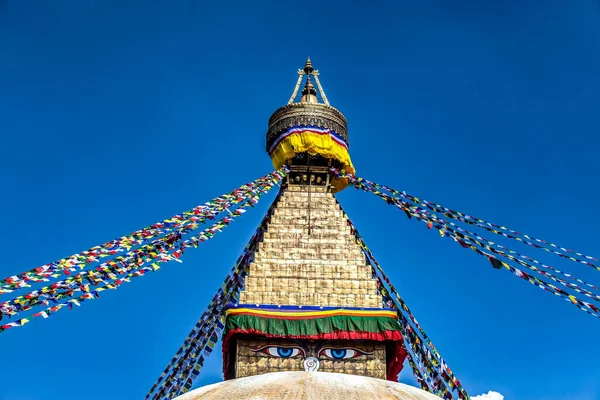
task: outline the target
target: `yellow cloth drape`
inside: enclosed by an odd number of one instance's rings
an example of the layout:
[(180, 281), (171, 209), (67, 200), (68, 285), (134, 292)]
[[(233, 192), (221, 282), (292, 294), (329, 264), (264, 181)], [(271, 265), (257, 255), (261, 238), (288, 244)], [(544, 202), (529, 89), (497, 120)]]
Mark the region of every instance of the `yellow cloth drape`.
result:
[[(298, 153), (306, 152), (312, 155), (320, 155), (326, 158), (331, 158), (341, 162), (343, 170), (348, 173), (354, 175), (355, 171), (348, 151), (345, 147), (333, 140), (330, 135), (318, 134), (308, 131), (303, 131), (292, 134), (281, 140), (271, 154), (272, 161), (276, 170), (285, 165), (286, 161), (291, 159)], [(336, 191), (340, 191), (348, 185), (347, 179), (338, 179), (334, 178), (332, 184)]]

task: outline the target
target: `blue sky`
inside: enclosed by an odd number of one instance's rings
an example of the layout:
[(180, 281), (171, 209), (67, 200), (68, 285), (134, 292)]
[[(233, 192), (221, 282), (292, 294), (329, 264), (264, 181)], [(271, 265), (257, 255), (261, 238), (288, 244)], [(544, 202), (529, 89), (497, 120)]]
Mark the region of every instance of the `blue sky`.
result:
[[(340, 5), (336, 2), (285, 2), (120, 1), (0, 1), (0, 215), (2, 219), (0, 275), (7, 276), (64, 257), (135, 230), (206, 201), (272, 170), (264, 148), (269, 114), (287, 101), (306, 56), (310, 54), (331, 103), (349, 119), (351, 154), (359, 175), (594, 256), (600, 256), (597, 241), (599, 180), (600, 4), (596, 1), (461, 1), (394, 1)], [(504, 271), (493, 270), (487, 260), (448, 241), (370, 195), (348, 189), (338, 196), (357, 227), (463, 385), (473, 395), (494, 390), (517, 400), (600, 399), (599, 321)], [(1, 334), (0, 400), (141, 398), (153, 383), (186, 336), (248, 240), (273, 197), (273, 193), (214, 239), (185, 255), (183, 264), (169, 265), (82, 306)], [(585, 279), (600, 283), (599, 274), (586, 266), (549, 257), (545, 252), (516, 248)], [(208, 362), (197, 385), (221, 380), (219, 354)], [(406, 366), (400, 381), (414, 382)]]

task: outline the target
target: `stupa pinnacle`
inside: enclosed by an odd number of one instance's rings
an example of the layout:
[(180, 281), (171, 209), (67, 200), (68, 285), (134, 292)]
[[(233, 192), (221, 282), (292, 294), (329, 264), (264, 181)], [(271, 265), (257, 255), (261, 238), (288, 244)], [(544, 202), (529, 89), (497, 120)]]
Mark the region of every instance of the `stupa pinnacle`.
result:
[[(342, 113), (328, 104), (315, 70), (309, 58), (302, 70), (298, 71), (298, 80), (289, 103), (275, 111), (270, 120), (267, 136), (267, 148), (277, 168), (287, 164), (290, 173), (277, 198), (262, 241), (254, 253), (237, 305), (227, 311), (226, 328), (223, 338), (225, 379), (239, 378), (279, 371), (316, 371), (337, 372), (385, 379), (396, 380), (406, 356), (395, 311), (386, 309), (371, 268), (349, 227), (347, 219), (332, 193), (344, 187), (345, 182), (332, 180), (331, 166), (353, 171), (348, 152), (347, 122)], [(299, 101), (295, 101), (303, 79), (305, 83)]]
[[(266, 149), (272, 160), (274, 166), (277, 170), (286, 164), (291, 169), (292, 179), (297, 183), (311, 179), (324, 185), (330, 186), (333, 192), (341, 190), (348, 184), (343, 180), (331, 179), (329, 168), (334, 167), (353, 174), (355, 171), (349, 155), (348, 127), (346, 119), (340, 111), (330, 105), (319, 79), (319, 71), (314, 68), (309, 58), (302, 69), (298, 69), (298, 78), (292, 94), (287, 104), (274, 112), (269, 121), (266, 142)], [(305, 84), (298, 102), (298, 92), (304, 80)], [(313, 78), (316, 84), (316, 89), (313, 83)]]

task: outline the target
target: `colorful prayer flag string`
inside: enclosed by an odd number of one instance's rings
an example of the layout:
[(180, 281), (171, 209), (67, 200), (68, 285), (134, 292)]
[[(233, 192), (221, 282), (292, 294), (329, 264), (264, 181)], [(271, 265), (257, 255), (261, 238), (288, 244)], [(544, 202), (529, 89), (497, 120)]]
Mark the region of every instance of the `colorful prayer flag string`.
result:
[[(172, 253), (161, 253), (157, 259), (150, 260), (152, 266), (139, 267), (135, 266), (124, 267), (126, 271), (132, 271), (124, 277), (118, 279), (103, 286), (97, 288), (92, 292), (87, 292), (78, 297), (55, 305), (33, 315), (33, 317), (41, 317), (46, 318), (68, 305), (71, 310), (73, 305), (79, 306), (81, 302), (99, 297), (99, 292), (106, 290), (113, 290), (118, 288), (122, 284), (126, 282), (130, 282), (132, 278), (143, 276), (145, 273), (157, 271), (160, 267), (157, 265), (162, 262), (166, 262), (178, 259), (178, 257), (174, 257)], [(12, 327), (21, 326), (30, 321), (26, 318), (0, 326), (0, 332)], [(183, 248), (192, 245), (193, 239), (182, 243)], [(26, 321), (21, 324), (20, 321)]]
[(229, 193), (218, 197), (204, 204), (130, 234), (71, 256), (7, 278), (0, 280), (0, 293), (8, 293), (23, 287), (30, 287), (29, 282), (48, 281), (50, 277), (58, 273), (68, 274), (83, 268), (90, 263), (99, 262), (100, 258), (113, 256), (151, 239), (162, 235), (182, 226), (186, 223), (202, 223), (207, 219), (214, 219), (215, 215), (244, 200), (248, 195), (260, 189), (263, 185), (269, 184), (275, 175), (280, 179), (287, 173), (285, 167), (280, 170), (268, 174)]
[[(542, 270), (520, 259), (497, 248), (493, 242), (471, 233), (461, 228), (459, 232), (450, 227), (445, 221), (417, 206), (412, 206), (394, 197), (390, 196), (375, 189), (378, 185), (371, 182), (367, 185), (364, 179), (359, 180), (353, 177), (344, 175), (355, 187), (375, 194), (383, 199), (389, 204), (393, 204), (404, 211), (409, 218), (415, 218), (426, 223), (429, 229), (434, 227), (439, 230), (441, 236), (452, 238), (464, 248), (469, 248), (477, 253), (488, 258), (495, 268), (504, 267), (512, 273), (540, 288), (564, 299), (590, 315), (598, 317), (599, 308), (559, 288), (502, 261), (497, 259), (498, 255), (504, 257), (548, 278), (566, 287), (599, 302), (600, 297), (587, 290), (556, 276), (551, 273)], [(529, 260), (549, 270), (560, 273), (564, 276), (582, 283), (593, 288), (597, 287), (549, 266), (542, 264), (531, 258), (512, 251), (508, 252)], [(481, 251), (477, 246), (493, 253), (491, 254)], [(479, 240), (475, 239), (469, 235), (475, 235)]]
[[(263, 238), (266, 231), (267, 225), (271, 218), (276, 206), (282, 194), (281, 190), (275, 200), (274, 200), (262, 221), (246, 247), (245, 251), (246, 257), (242, 259), (241, 265), (239, 267), (243, 272), (243, 277), (247, 276), (250, 264), (253, 260), (254, 254), (258, 249), (259, 245)], [(186, 392), (191, 388), (203, 365), (200, 359), (196, 363), (191, 365), (193, 369), (186, 379), (184, 386), (181, 390), (175, 393), (175, 396)], [(237, 304), (239, 292), (244, 282), (244, 279), (239, 279), (240, 285), (231, 296), (230, 303)], [(220, 332), (222, 334), (222, 328)]]
[(101, 283), (106, 283), (117, 280), (119, 276), (138, 268), (141, 264), (150, 260), (160, 262), (165, 258), (169, 259), (165, 250), (174, 247), (176, 235), (171, 233), (166, 239), (156, 240), (144, 250), (131, 251), (124, 257), (120, 256), (104, 263), (92, 270), (81, 272), (76, 275), (4, 302), (0, 304), (0, 321), (4, 315), (12, 316), (29, 310), (37, 305), (44, 304), (48, 305), (51, 300), (56, 305), (61, 298), (73, 296), (74, 292), (90, 292), (90, 286), (94, 287)]
[[(171, 398), (189, 390), (199, 374), (205, 359), (213, 351), (209, 346), (210, 351), (206, 350), (209, 343), (217, 342), (214, 333), (222, 322), (225, 307), (231, 302), (237, 302), (237, 296), (254, 253), (263, 236), (266, 226), (281, 195), (281, 191), (268, 211), (254, 234), (248, 243), (221, 287), (178, 351), (146, 395), (144, 400), (153, 399)], [(211, 342), (211, 338), (215, 339)]]
[[(495, 255), (483, 252), (476, 247), (475, 244), (482, 248), (490, 251), (495, 254), (505, 257), (564, 286), (598, 301), (598, 297), (590, 292), (540, 269), (528, 264), (525, 262), (481, 242), (462, 232), (469, 232), (464, 230), (460, 233), (455, 231), (431, 214), (415, 213), (410, 209), (400, 204), (396, 203), (397, 206), (416, 218), (428, 224), (429, 228), (435, 227), (439, 230), (443, 237), (447, 236), (452, 238), (464, 248), (469, 248), (479, 254), (484, 256), (489, 259), (493, 266), (502, 265), (512, 273), (520, 278), (528, 281), (538, 287), (560, 297), (570, 302), (582, 310), (593, 316), (597, 316), (598, 308), (592, 304), (584, 301), (534, 276), (527, 274), (515, 267), (503, 264)], [(385, 199), (389, 204), (393, 203), (388, 195), (379, 193), (375, 193), (379, 196)], [(357, 183), (356, 187), (366, 188)], [(485, 241), (486, 239), (480, 238)]]
[[(431, 389), (447, 398), (452, 398), (450, 391), (437, 384), (435, 378), (437, 376), (441, 377), (441, 381), (450, 388), (457, 391), (459, 399), (468, 399), (469, 397), (466, 391), (450, 369), (418, 322), (377, 261), (356, 228), (340, 205), (349, 226), (357, 241), (369, 262), (376, 270), (389, 289), (394, 295), (396, 302), (396, 307), (399, 311), (398, 314), (401, 324), (404, 328), (402, 334), (410, 336), (413, 350), (420, 354), (423, 360), (428, 360), (430, 367), (429, 374), (435, 374)], [(420, 334), (422, 338), (422, 342), (413, 330), (408, 328), (412, 324)], [(427, 346), (419, 350), (418, 344), (424, 342)]]
[(407, 352), (407, 358), (410, 366), (413, 372), (413, 374), (415, 378), (423, 390), (430, 390), (427, 383), (426, 379), (425, 379), (421, 370), (416, 364), (413, 359), (413, 355), (409, 352)]
[[(98, 283), (117, 279), (117, 274), (123, 274), (132, 269), (130, 265), (133, 259), (134, 264), (138, 265), (142, 262), (172, 257), (178, 258), (183, 251), (183, 247), (173, 252), (171, 256), (165, 256), (165, 250), (174, 247), (175, 239), (181, 239), (182, 235), (192, 231), (192, 226), (184, 225), (174, 233), (160, 239), (156, 239), (151, 243), (129, 252), (124, 256), (117, 257), (102, 264), (94, 270), (86, 271), (75, 276), (31, 292), (23, 296), (19, 296), (15, 299), (0, 303), (0, 319), (5, 315), (14, 315), (22, 311), (26, 311), (32, 307), (43, 302), (48, 305), (47, 299), (54, 301), (66, 296), (72, 296), (74, 291), (89, 291), (89, 284), (95, 287)], [(231, 217), (225, 217), (219, 222), (215, 224), (200, 234), (201, 239), (205, 237), (231, 221)], [(252, 202), (264, 193), (270, 190), (274, 183), (265, 182), (257, 192), (246, 199)], [(232, 211), (231, 215), (236, 216), (244, 212), (244, 206)], [(89, 281), (88, 285), (83, 284), (83, 279)], [(66, 290), (63, 292), (57, 292), (62, 289)]]
[[(539, 249), (552, 253), (562, 258), (564, 258), (590, 266), (599, 271), (600, 267), (586, 260), (599, 261), (597, 258), (585, 255), (581, 253), (565, 248), (544, 240), (535, 238), (529, 235), (512, 230), (500, 225), (494, 224), (473, 216), (459, 212), (435, 203), (420, 199), (414, 196), (408, 194), (404, 191), (398, 191), (387, 186), (378, 184), (363, 178), (357, 177), (332, 168), (332, 172), (339, 178), (343, 178), (353, 180), (370, 186), (377, 190), (383, 189), (391, 193), (395, 196), (417, 204), (422, 204), (434, 212), (439, 212), (449, 218), (455, 219), (470, 225), (475, 225), (493, 233), (507, 238), (516, 240)], [(579, 259), (570, 255), (572, 254), (585, 259)]]
[[(504, 254), (503, 251), (534, 263), (542, 268), (555, 272), (567, 278), (578, 282), (595, 290), (600, 290), (596, 285), (589, 283), (548, 265), (539, 262), (532, 258), (514, 251), (506, 247), (482, 237), (477, 234), (464, 229), (451, 221), (446, 221), (427, 211), (416, 205), (411, 205), (395, 197), (389, 196), (373, 189), (374, 187), (355, 181), (354, 186), (373, 193), (385, 200), (389, 204), (394, 204), (405, 212), (409, 218), (418, 214), (416, 218), (427, 222), (429, 217), (433, 221), (445, 226), (451, 226), (461, 233), (467, 235), (471, 235), (481, 241), (485, 241), (491, 248), (500, 249), (497, 253)], [(568, 284), (572, 288), (577, 288), (583, 292), (595, 296), (585, 289), (575, 284)], [(442, 236), (444, 235), (445, 229), (438, 227)], [(522, 260), (513, 260), (520, 263)], [(514, 259), (507, 255), (506, 257)], [(596, 297), (599, 301), (600, 297)], [(542, 270), (540, 273), (544, 273)]]
[[(437, 370), (438, 363), (433, 359), (427, 349), (423, 349), (422, 342), (415, 334), (413, 329), (396, 302), (390, 296), (382, 281), (382, 278), (365, 252), (366, 259), (373, 271), (373, 277), (377, 280), (379, 291), (383, 298), (385, 304), (396, 310), (398, 315), (398, 321), (400, 325), (404, 345), (410, 365), (413, 370), (413, 374), (423, 389), (429, 391), (445, 398), (451, 399), (452, 395), (448, 390), (444, 383), (442, 375)], [(453, 388), (454, 386), (452, 381), (447, 381), (448, 386)]]
[[(70, 296), (76, 291), (87, 291), (82, 296), (58, 304), (32, 316), (36, 317), (41, 316), (44, 318), (66, 306), (72, 308), (73, 304), (79, 306), (82, 301), (99, 297), (98, 292), (105, 290), (118, 288), (123, 282), (129, 282), (131, 278), (142, 276), (147, 272), (152, 272), (159, 269), (158, 263), (173, 260), (178, 260), (184, 252), (185, 248), (192, 247), (197, 247), (198, 244), (213, 237), (214, 233), (225, 227), (237, 216), (243, 213), (232, 213), (231, 216), (225, 217), (204, 230), (197, 236), (193, 236), (189, 239), (184, 241), (181, 234), (174, 235), (173, 241), (164, 249), (149, 256), (145, 259), (141, 259), (141, 263), (132, 265), (128, 264), (120, 265), (121, 271), (116, 271), (121, 273), (132, 271), (126, 277), (117, 279), (113, 282), (95, 289), (93, 295), (90, 291), (79, 288), (75, 289), (65, 295)], [(261, 196), (271, 190), (274, 185), (280, 182), (283, 176), (277, 173), (273, 178), (272, 184), (268, 184), (258, 191), (244, 203), (235, 211), (248, 207), (254, 206), (258, 201)], [(0, 326), (0, 332), (13, 327), (22, 326), (30, 320), (26, 318), (23, 318), (16, 321)], [(151, 263), (151, 266), (142, 267), (147, 263)]]
[[(212, 347), (208, 353), (205, 344), (210, 345), (211, 341), (204, 340), (196, 349), (190, 357), (184, 357), (182, 366), (180, 363), (179, 374), (171, 373), (172, 379), (176, 384), (167, 392), (170, 398), (171, 398), (189, 390), (192, 386), (202, 367), (204, 359), (212, 352)], [(255, 233), (249, 242), (242, 256), (238, 259), (237, 268), (241, 276), (239, 279), (239, 285), (243, 284), (245, 275), (246, 275), (253, 256), (263, 236), (268, 222), (281, 195), (281, 191), (278, 196), (272, 204)], [(229, 301), (236, 303), (241, 286), (235, 288), (229, 299), (225, 299), (222, 304), (226, 306)], [(222, 328), (217, 335), (210, 331), (206, 335), (213, 335), (215, 344), (218, 339), (218, 335), (222, 332)], [(219, 319), (224, 323), (222, 311), (225, 311), (221, 308), (219, 310)], [(160, 392), (159, 395), (155, 395), (152, 399), (161, 399)], [(203, 357), (198, 358), (203, 348)]]
[[(269, 221), (282, 194), (281, 190), (275, 200), (274, 200), (254, 234), (248, 243), (243, 254), (238, 261), (237, 269), (241, 271), (242, 276), (239, 280), (239, 285), (230, 297), (229, 302), (233, 304), (237, 304), (239, 292), (244, 282), (244, 279), (248, 272), (250, 264), (253, 260), (254, 255), (257, 250), (266, 230)], [(203, 364), (203, 360), (198, 359), (195, 363), (190, 363), (190, 367), (193, 368), (188, 374), (182, 389), (177, 388), (173, 391), (174, 395), (173, 397), (186, 392), (192, 387), (193, 383), (198, 376)], [(224, 317), (221, 321), (224, 322)], [(222, 333), (222, 328), (219, 333)]]
[[(544, 269), (558, 273), (568, 278), (579, 282), (597, 290), (597, 287), (571, 275), (563, 272), (552, 267), (541, 263), (536, 260), (506, 248), (476, 234), (468, 231), (450, 222), (451, 229), (447, 221), (437, 217), (435, 214), (429, 214), (424, 210), (417, 206), (407, 207), (396, 199), (380, 193), (376, 195), (381, 197), (389, 204), (394, 204), (408, 214), (427, 223), (429, 228), (435, 227), (443, 237), (447, 234), (464, 247), (465, 243), (469, 245), (475, 243), (480, 247), (500, 256), (504, 257), (548, 278), (566, 287), (584, 295), (596, 301), (600, 301), (600, 297), (586, 289), (550, 273), (542, 270), (512, 255), (514, 254), (519, 257), (530, 261)], [(360, 187), (370, 192), (369, 188)]]

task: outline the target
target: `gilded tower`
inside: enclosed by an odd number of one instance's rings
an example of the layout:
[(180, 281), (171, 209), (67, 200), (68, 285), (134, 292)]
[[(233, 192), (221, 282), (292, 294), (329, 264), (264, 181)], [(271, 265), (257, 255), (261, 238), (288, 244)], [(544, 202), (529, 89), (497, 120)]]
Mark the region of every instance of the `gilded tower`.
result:
[(225, 379), (231, 379), (282, 371), (315, 371), (334, 372), (396, 380), (406, 355), (403, 346), (395, 311), (386, 309), (376, 280), (334, 194), (347, 186), (345, 180), (335, 180), (331, 171), (332, 167), (354, 174), (354, 168), (350, 159), (347, 121), (342, 113), (330, 105), (321, 85), (318, 72), (309, 59), (299, 72), (298, 80), (287, 105), (276, 110), (269, 121), (265, 146), (277, 170), (286, 164), (290, 172), (276, 200), (275, 207), (263, 238), (256, 252), (237, 305), (228, 310), (223, 343)]

